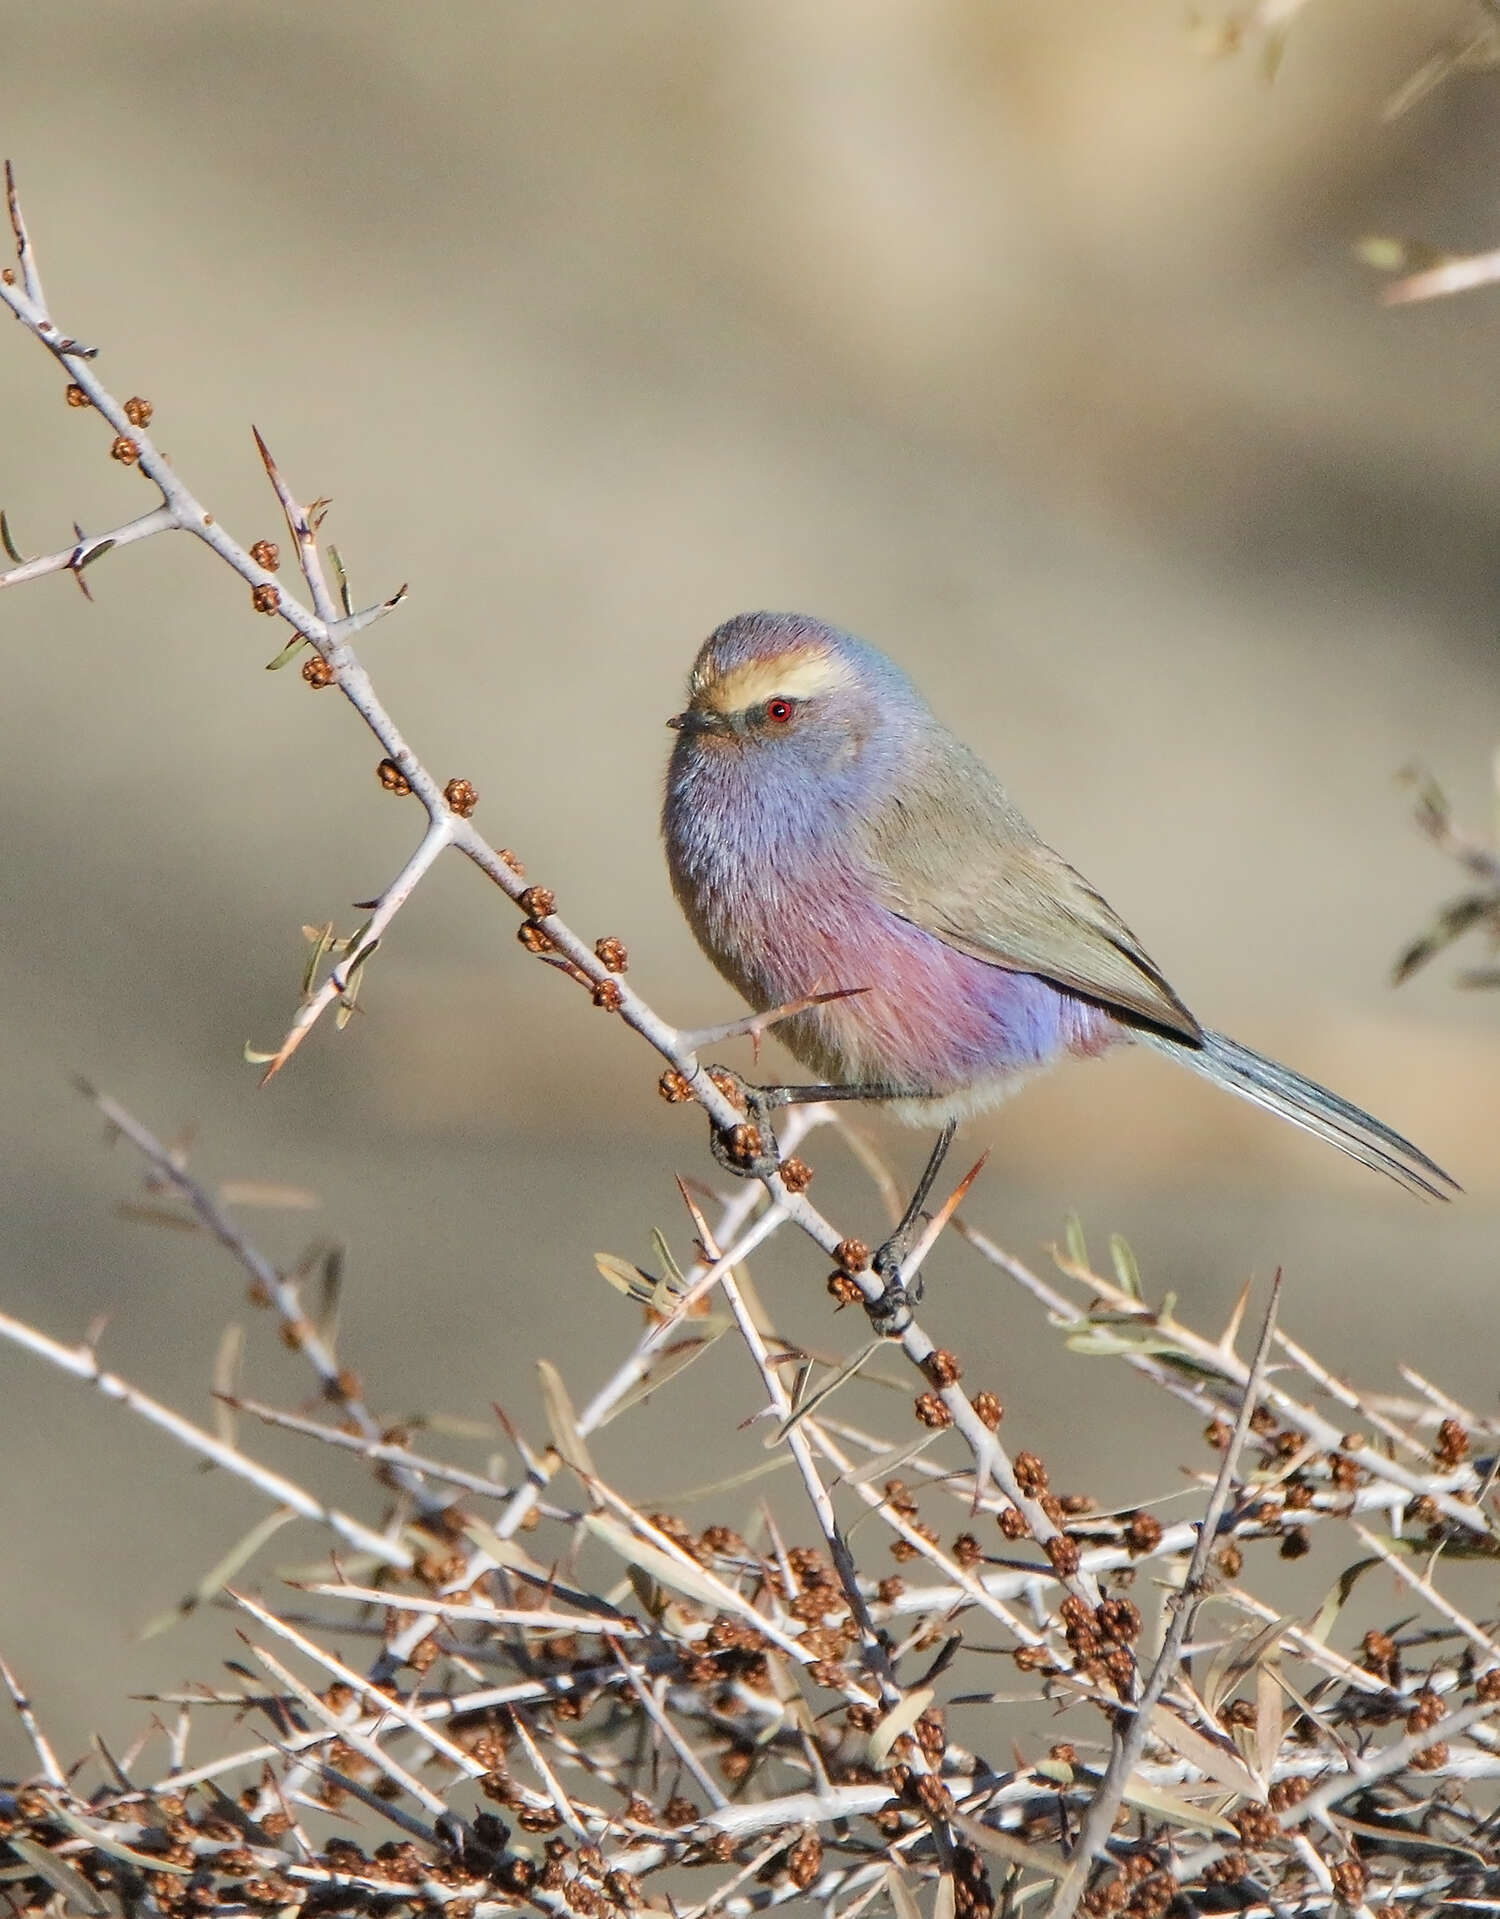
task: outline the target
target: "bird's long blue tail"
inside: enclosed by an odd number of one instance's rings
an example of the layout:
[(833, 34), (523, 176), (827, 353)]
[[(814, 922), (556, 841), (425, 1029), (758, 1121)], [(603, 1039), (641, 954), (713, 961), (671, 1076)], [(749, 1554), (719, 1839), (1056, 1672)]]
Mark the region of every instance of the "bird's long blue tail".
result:
[(1408, 1190), (1445, 1200), (1462, 1188), (1440, 1166), (1394, 1130), (1322, 1086), (1219, 1033), (1204, 1030), (1197, 1048), (1164, 1034), (1142, 1033), (1144, 1041), (1216, 1084), (1288, 1120), (1371, 1169), (1381, 1172)]

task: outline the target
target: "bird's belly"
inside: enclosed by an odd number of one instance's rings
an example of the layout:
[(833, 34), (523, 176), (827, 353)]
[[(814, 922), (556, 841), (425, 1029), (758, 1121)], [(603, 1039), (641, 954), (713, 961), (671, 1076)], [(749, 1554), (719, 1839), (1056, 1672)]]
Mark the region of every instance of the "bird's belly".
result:
[(783, 890), (769, 912), (743, 901), (721, 901), (722, 911), (694, 916), (705, 950), (759, 1011), (838, 988), (850, 993), (778, 1024), (777, 1035), (817, 1078), (835, 1083), (888, 1087), (901, 1096), (894, 1108), (897, 1117), (917, 1124), (977, 1110), (1003, 1098), (1025, 1078), (1068, 1053), (1096, 1053), (1123, 1036), (1123, 1029), (1103, 1010), (1034, 975), (1010, 971), (967, 956), (878, 905), (856, 884), (833, 871), (799, 896)]

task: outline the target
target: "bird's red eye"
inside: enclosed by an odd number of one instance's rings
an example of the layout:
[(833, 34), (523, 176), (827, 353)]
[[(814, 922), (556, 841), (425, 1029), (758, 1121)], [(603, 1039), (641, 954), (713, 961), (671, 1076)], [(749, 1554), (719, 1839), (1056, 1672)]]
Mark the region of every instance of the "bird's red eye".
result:
[(777, 724), (787, 724), (793, 716), (793, 703), (786, 698), (776, 697), (767, 702), (764, 709), (766, 719)]

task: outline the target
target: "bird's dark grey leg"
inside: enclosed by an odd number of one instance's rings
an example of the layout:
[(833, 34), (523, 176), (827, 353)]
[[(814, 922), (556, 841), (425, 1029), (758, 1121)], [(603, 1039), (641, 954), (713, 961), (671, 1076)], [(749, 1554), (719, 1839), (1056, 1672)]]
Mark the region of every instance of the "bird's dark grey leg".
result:
[(753, 1086), (727, 1067), (709, 1067), (710, 1076), (732, 1097), (744, 1100), (748, 1125), (758, 1137), (753, 1141), (737, 1127), (723, 1130), (711, 1124), (710, 1143), (716, 1161), (727, 1171), (739, 1177), (768, 1178), (779, 1166), (779, 1153), (770, 1114), (788, 1105), (857, 1100), (872, 1101), (904, 1097), (905, 1089), (881, 1085), (835, 1085), (825, 1084)]
[(909, 1288), (903, 1281), (901, 1268), (919, 1234), (928, 1197), (955, 1136), (957, 1120), (949, 1120), (943, 1127), (910, 1202), (893, 1233), (872, 1257), (871, 1268), (884, 1285), (881, 1297), (868, 1308), (872, 1327), (878, 1333), (889, 1336), (903, 1332), (911, 1319), (911, 1304), (921, 1296), (921, 1276), (915, 1276)]

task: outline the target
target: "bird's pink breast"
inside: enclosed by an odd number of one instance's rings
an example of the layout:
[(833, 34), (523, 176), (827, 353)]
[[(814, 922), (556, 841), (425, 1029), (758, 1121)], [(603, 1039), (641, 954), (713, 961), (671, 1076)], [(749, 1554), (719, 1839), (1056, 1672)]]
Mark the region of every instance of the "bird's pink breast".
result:
[(1066, 1052), (1097, 1053), (1122, 1034), (1107, 1013), (1040, 978), (977, 961), (893, 914), (875, 899), (855, 869), (825, 846), (821, 855), (757, 875), (719, 873), (718, 883), (684, 899), (704, 945), (736, 985), (762, 1010), (816, 991), (866, 989), (781, 1023), (777, 1035), (821, 1078), (841, 1083), (895, 1086), (914, 1099), (939, 1099), (1034, 1071)]

